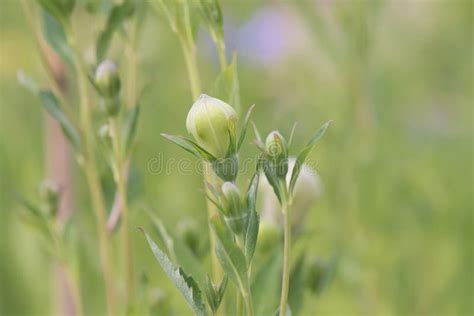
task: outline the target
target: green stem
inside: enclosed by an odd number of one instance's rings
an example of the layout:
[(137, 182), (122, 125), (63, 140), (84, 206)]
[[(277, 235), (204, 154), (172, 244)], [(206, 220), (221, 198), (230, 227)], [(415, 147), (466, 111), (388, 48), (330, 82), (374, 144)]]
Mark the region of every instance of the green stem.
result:
[(93, 208), (95, 213), (98, 237), (99, 241), (99, 248), (103, 272), (104, 281), (106, 290), (107, 312), (109, 316), (116, 316), (116, 308), (113, 280), (113, 274), (110, 259), (110, 242), (106, 228), (106, 212), (102, 189), (100, 184), (93, 146), (93, 139), (90, 108), (87, 99), (87, 77), (83, 69), (75, 40), (72, 34), (69, 34), (69, 43), (73, 51), (74, 62), (77, 74), (80, 108), (81, 134), (81, 139), (83, 147), (83, 160), (82, 165), (84, 169), (90, 193)]
[(223, 39), (219, 40), (217, 40), (215, 44), (216, 44), (217, 51), (218, 53), (221, 70), (223, 71), (226, 69), (227, 65), (226, 51), (225, 44)]
[(126, 307), (132, 302), (134, 289), (133, 280), (133, 264), (129, 228), (129, 214), (128, 209), (127, 186), (125, 172), (125, 164), (122, 158), (119, 135), (119, 130), (116, 118), (111, 118), (109, 122), (112, 133), (112, 144), (114, 155), (115, 164), (114, 173), (114, 177), (116, 184), (120, 202), (122, 212), (121, 216), (122, 222), (121, 229), (121, 233), (123, 252), (123, 258), (125, 273), (125, 282), (126, 286), (125, 299)]
[(242, 294), (242, 297), (245, 305), (246, 313), (247, 316), (253, 316), (254, 314), (253, 309), (253, 305), (250, 293), (250, 289), (251, 288), (247, 287)]
[(201, 92), (201, 88), (195, 52), (195, 48), (194, 44), (189, 43), (183, 35), (179, 35), (179, 37), (187, 69), (190, 83), (193, 100), (197, 99)]
[[(179, 35), (181, 46), (185, 60), (189, 78), (193, 100), (196, 100), (201, 92), (201, 87), (199, 77), (199, 72), (195, 56), (194, 45), (189, 43), (184, 35)], [(223, 273), (215, 252), (214, 252), (216, 241), (210, 225), (209, 226), (209, 232), (211, 255), (211, 259), (212, 275), (214, 280), (218, 280), (222, 277)], [(216, 180), (212, 173), (212, 168), (207, 164), (204, 169), (204, 180), (209, 183), (214, 184)], [(211, 202), (207, 201), (208, 217), (209, 219), (217, 212), (214, 206)]]
[(235, 302), (236, 310), (235, 308), (236, 315), (242, 315), (242, 295), (240, 290), (237, 290), (236, 293), (236, 297)]
[(280, 302), (279, 315), (286, 315), (289, 285), (290, 265), (289, 267), (290, 259), (291, 237), (291, 202), (291, 198), (283, 202), (282, 210), (284, 217), (284, 237), (283, 260), (282, 284)]

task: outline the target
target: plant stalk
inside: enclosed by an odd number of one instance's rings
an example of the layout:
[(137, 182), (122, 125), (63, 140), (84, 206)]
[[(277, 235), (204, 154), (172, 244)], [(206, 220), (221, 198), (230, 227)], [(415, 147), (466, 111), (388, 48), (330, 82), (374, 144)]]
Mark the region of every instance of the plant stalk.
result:
[(110, 316), (116, 316), (116, 308), (113, 280), (113, 273), (110, 261), (110, 242), (106, 227), (106, 211), (102, 189), (100, 183), (94, 152), (90, 109), (87, 99), (87, 77), (83, 69), (74, 36), (69, 33), (69, 43), (73, 51), (74, 62), (77, 74), (80, 108), (81, 134), (82, 134), (81, 140), (83, 144), (83, 160), (82, 165), (84, 169), (96, 218), (97, 231), (99, 240), (99, 248), (106, 291), (107, 313)]
[(253, 305), (250, 293), (250, 291), (249, 287), (247, 287), (242, 294), (242, 297), (244, 302), (246, 313), (247, 316), (253, 316), (254, 314), (253, 309)]
[(223, 39), (219, 39), (221, 40), (217, 40), (215, 44), (216, 44), (217, 51), (218, 53), (221, 70), (222, 71), (226, 70), (227, 64), (226, 51), (225, 44)]
[(114, 155), (115, 164), (113, 172), (121, 207), (121, 217), (122, 221), (121, 228), (121, 235), (123, 251), (123, 264), (125, 271), (125, 302), (127, 307), (133, 300), (133, 294), (134, 290), (133, 279), (133, 264), (129, 228), (129, 214), (128, 209), (127, 186), (125, 162), (122, 158), (119, 135), (119, 130), (116, 118), (111, 118), (109, 121), (112, 133), (112, 144)]
[(189, 43), (183, 35), (179, 35), (179, 37), (187, 69), (193, 100), (196, 100), (202, 91), (199, 76), (199, 72), (196, 59), (195, 50), (194, 44)]
[(288, 295), (289, 285), (290, 267), (291, 233), (291, 203), (292, 205), (291, 198), (290, 199), (283, 201), (282, 210), (284, 217), (284, 236), (283, 259), (282, 286), (281, 291), (280, 304), (279, 311), (279, 315), (286, 315)]
[[(196, 100), (199, 96), (201, 92), (201, 86), (199, 78), (199, 72), (195, 55), (194, 44), (188, 42), (185, 36), (179, 34), (179, 37), (188, 73), (191, 89), (193, 100)], [(223, 272), (217, 257), (214, 251), (216, 242), (211, 226), (209, 224), (209, 233), (211, 253), (211, 260), (212, 274), (214, 281), (222, 278)], [(204, 169), (204, 181), (214, 184), (215, 180), (212, 174), (212, 168), (207, 164)], [(207, 201), (208, 218), (211, 218), (216, 212), (214, 205), (209, 201)]]

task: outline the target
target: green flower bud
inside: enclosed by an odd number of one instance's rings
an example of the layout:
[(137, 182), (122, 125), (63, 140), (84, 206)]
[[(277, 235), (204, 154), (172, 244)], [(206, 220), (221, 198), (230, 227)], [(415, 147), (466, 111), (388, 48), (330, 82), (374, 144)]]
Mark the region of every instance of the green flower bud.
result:
[(234, 232), (236, 234), (240, 234), (246, 226), (247, 222), (247, 209), (241, 197), (240, 191), (234, 183), (230, 182), (225, 182), (222, 186), (222, 195), (221, 200), (223, 208), (224, 213), (224, 218), (229, 226)]
[(94, 82), (99, 92), (103, 97), (108, 99), (117, 97), (121, 86), (119, 74), (117, 65), (113, 61), (109, 60), (105, 60), (97, 67), (95, 75)]
[(45, 213), (53, 217), (57, 214), (59, 202), (59, 190), (58, 185), (54, 182), (46, 178), (41, 184), (39, 188), (39, 193), (41, 201), (44, 207)]
[(288, 146), (286, 141), (284, 137), (277, 131), (272, 131), (266, 138), (265, 146), (267, 154), (270, 158), (272, 164), (272, 168), (275, 170), (277, 177), (283, 178), (287, 175), (288, 171)]
[(193, 104), (188, 114), (186, 121), (186, 127), (188, 131), (195, 139), (197, 143), (209, 152), (218, 158), (225, 158), (230, 144), (229, 135), (229, 128), (234, 124), (237, 119), (237, 115), (234, 109), (228, 104), (218, 99), (202, 94)]

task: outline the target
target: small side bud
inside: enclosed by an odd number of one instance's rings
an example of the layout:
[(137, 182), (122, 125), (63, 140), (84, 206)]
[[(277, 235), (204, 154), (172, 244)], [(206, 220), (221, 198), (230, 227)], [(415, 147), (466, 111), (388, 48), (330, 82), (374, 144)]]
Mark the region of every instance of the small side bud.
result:
[(288, 146), (285, 138), (277, 131), (272, 131), (266, 138), (265, 146), (266, 152), (270, 159), (277, 176), (281, 178), (285, 178), (288, 172)]
[(119, 95), (121, 84), (117, 66), (113, 61), (109, 60), (105, 60), (98, 66), (95, 74), (94, 81), (96, 87), (99, 93), (102, 97), (100, 104), (101, 109), (109, 115), (113, 116), (119, 112), (120, 108), (120, 104)]
[(57, 214), (59, 203), (59, 189), (58, 185), (54, 182), (46, 178), (41, 184), (39, 188), (39, 195), (42, 203), (44, 207), (45, 213), (53, 217)]
[(222, 196), (221, 200), (225, 214), (225, 219), (230, 228), (234, 231), (235, 234), (240, 234), (246, 226), (247, 222), (247, 210), (242, 200), (239, 188), (234, 183), (230, 182), (225, 182), (222, 186)]
[(118, 71), (118, 67), (113, 61), (109, 60), (105, 60), (97, 67), (94, 80), (96, 86), (99, 92), (103, 97), (110, 98), (117, 96), (120, 90), (121, 84)]

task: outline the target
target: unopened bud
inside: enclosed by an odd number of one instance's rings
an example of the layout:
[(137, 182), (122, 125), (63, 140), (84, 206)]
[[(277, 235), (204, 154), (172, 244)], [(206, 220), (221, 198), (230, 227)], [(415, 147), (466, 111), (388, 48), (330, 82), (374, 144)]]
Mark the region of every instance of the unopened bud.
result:
[(120, 90), (121, 85), (117, 65), (113, 61), (109, 60), (105, 60), (97, 67), (94, 80), (95, 84), (101, 95), (105, 98), (112, 98), (117, 96)]
[(284, 137), (277, 131), (273, 131), (267, 136), (265, 144), (266, 151), (271, 160), (272, 166), (276, 173), (278, 177), (283, 178), (287, 175), (288, 171), (288, 146), (286, 141)]
[(240, 191), (234, 183), (230, 182), (225, 182), (222, 186), (222, 198), (221, 198), (225, 215), (225, 219), (228, 224), (234, 232), (237, 234), (241, 233), (246, 225), (247, 221), (247, 210), (243, 201), (241, 197)]
[(59, 198), (59, 190), (58, 185), (54, 182), (48, 179), (47, 179), (42, 182), (40, 186), (39, 191), (40, 198), (43, 204), (45, 209), (45, 213), (51, 216), (55, 216), (58, 210)]
[(225, 158), (230, 144), (229, 137), (229, 128), (237, 119), (237, 115), (234, 109), (228, 104), (218, 99), (202, 94), (193, 104), (188, 114), (186, 121), (186, 127), (188, 131), (195, 139), (197, 143), (209, 152), (218, 158)]

